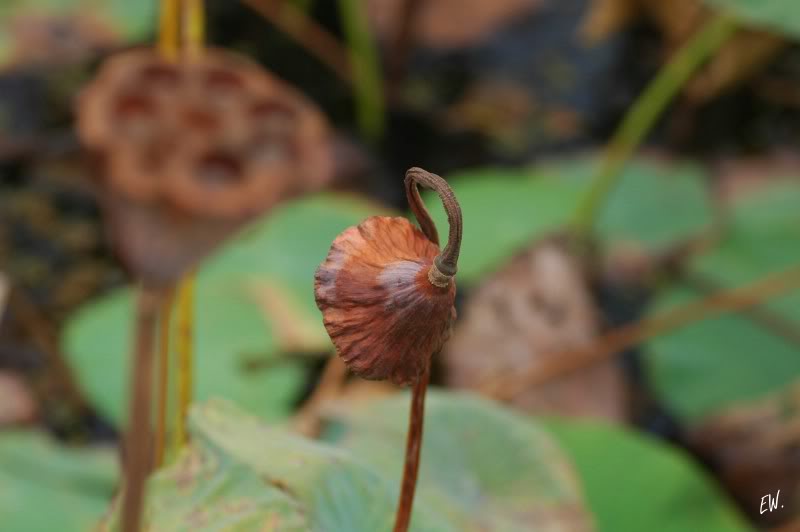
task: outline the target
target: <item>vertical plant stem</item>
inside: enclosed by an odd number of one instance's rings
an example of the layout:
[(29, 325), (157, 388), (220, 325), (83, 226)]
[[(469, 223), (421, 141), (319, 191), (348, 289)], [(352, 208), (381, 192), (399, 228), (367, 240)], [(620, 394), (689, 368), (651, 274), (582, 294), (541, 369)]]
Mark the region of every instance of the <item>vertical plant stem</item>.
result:
[(184, 50), (188, 57), (195, 58), (201, 54), (203, 49), (205, 38), (205, 11), (204, 0), (184, 0), (183, 6)]
[(356, 108), (358, 124), (363, 134), (370, 140), (377, 140), (383, 133), (385, 117), (384, 102), (384, 91), (381, 71), (377, 48), (369, 29), (366, 18), (363, 0), (340, 0), (339, 5), (356, 87)]
[(155, 465), (159, 468), (164, 462), (166, 441), (168, 429), (167, 422), (169, 402), (170, 362), (170, 324), (171, 310), (174, 303), (173, 292), (169, 291), (163, 299), (160, 312), (159, 327), (159, 333), (157, 401), (157, 413), (155, 437)]
[(588, 237), (604, 203), (620, 177), (625, 165), (664, 110), (691, 77), (734, 33), (737, 27), (736, 22), (727, 15), (721, 14), (712, 19), (696, 32), (689, 41), (678, 50), (670, 61), (657, 75), (635, 102), (611, 140), (597, 174), (586, 197), (576, 212), (574, 227), (578, 237)]
[(423, 432), (425, 399), (430, 376), (430, 360), (423, 373), (412, 389), (409, 428), (407, 436), (406, 453), (401, 489), (395, 523), (394, 532), (407, 532), (410, 523), (419, 467)]
[(151, 287), (143, 286), (140, 290), (137, 310), (134, 354), (132, 360), (132, 375), (129, 410), (129, 423), (125, 447), (125, 469), (126, 485), (123, 496), (122, 517), (122, 532), (140, 532), (145, 491), (145, 484), (152, 466), (151, 409), (152, 384), (154, 360), (154, 344), (156, 331), (158, 308), (163, 298), (161, 292)]
[(159, 29), (159, 40), (158, 45), (160, 53), (166, 58), (170, 60), (177, 60), (180, 46), (179, 38), (180, 30), (180, 0), (161, 0), (160, 6)]
[(177, 450), (187, 442), (187, 424), (188, 412), (193, 399), (194, 375), (193, 331), (194, 327), (194, 295), (196, 280), (196, 273), (190, 273), (182, 281), (179, 288), (178, 305), (178, 342), (177, 346), (178, 364), (178, 379), (177, 386), (178, 398), (177, 419), (175, 425), (175, 446)]

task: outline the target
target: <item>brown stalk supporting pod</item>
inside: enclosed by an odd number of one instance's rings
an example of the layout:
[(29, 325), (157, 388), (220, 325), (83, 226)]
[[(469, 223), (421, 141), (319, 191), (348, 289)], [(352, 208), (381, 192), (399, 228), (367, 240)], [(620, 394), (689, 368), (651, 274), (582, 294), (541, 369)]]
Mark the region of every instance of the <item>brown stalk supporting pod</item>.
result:
[(107, 61), (83, 93), (78, 104), (78, 133), (92, 156), (116, 251), (141, 285), (129, 422), (125, 447), (126, 486), (123, 498), (122, 522), (124, 532), (141, 531), (145, 482), (152, 467), (151, 407), (153, 376), (153, 345), (157, 311), (166, 293), (173, 292), (177, 281), (243, 225), (286, 198), (316, 189), (328, 182), (333, 168), (326, 120), (300, 93), (243, 58), (220, 50), (196, 50), (179, 60), (157, 50), (141, 49), (118, 54)]
[[(355, 227), (348, 228), (335, 239), (326, 259), (315, 274), (315, 299), (323, 315), (324, 324), (340, 356), (352, 372), (366, 379), (389, 380), (397, 384), (412, 385), (412, 398), (405, 464), (394, 532), (403, 532), (408, 529), (416, 484), (422, 438), (425, 396), (429, 378), (431, 357), (440, 350), (449, 336), (455, 317), (455, 280), (462, 233), (462, 219), (460, 207), (452, 191), (442, 178), (419, 168), (412, 168), (406, 173), (405, 185), (409, 204), (420, 225), (420, 230), (403, 217), (371, 217)], [(418, 184), (433, 189), (443, 201), (450, 228), (447, 246), (440, 252), (437, 230), (419, 195)]]

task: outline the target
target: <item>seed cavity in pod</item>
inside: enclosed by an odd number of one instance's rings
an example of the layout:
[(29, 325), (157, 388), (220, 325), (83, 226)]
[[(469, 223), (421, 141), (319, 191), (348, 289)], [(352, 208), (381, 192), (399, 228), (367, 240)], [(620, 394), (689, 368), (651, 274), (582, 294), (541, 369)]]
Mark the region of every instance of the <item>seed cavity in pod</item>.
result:
[(213, 113), (198, 107), (186, 107), (180, 114), (181, 123), (188, 128), (204, 133), (212, 133), (221, 129), (221, 120)]
[(113, 121), (119, 134), (124, 137), (131, 140), (141, 140), (149, 135), (156, 127), (157, 106), (153, 100), (145, 95), (134, 93), (122, 95), (114, 101), (112, 111)]
[(255, 129), (261, 134), (271, 136), (287, 136), (293, 133), (295, 122), (297, 118), (296, 111), (287, 105), (273, 101), (266, 100), (255, 103), (251, 108), (250, 113), (251, 119)]
[(181, 84), (182, 78), (182, 73), (172, 66), (162, 64), (150, 64), (142, 68), (139, 78), (143, 84), (149, 88), (157, 90), (172, 90), (176, 88)]
[(248, 159), (254, 164), (260, 166), (271, 166), (289, 162), (292, 158), (292, 152), (290, 144), (287, 140), (280, 138), (276, 138), (261, 135), (253, 141), (248, 150)]
[(244, 175), (243, 166), (238, 157), (232, 154), (221, 151), (214, 151), (201, 156), (197, 163), (194, 174), (197, 181), (205, 187), (222, 189), (239, 185), (244, 179)]
[(245, 89), (245, 84), (243, 80), (237, 73), (221, 68), (213, 68), (206, 71), (203, 76), (203, 80), (205, 87), (210, 93), (211, 101), (218, 104), (221, 103), (225, 104), (229, 103), (241, 96)]
[(173, 143), (168, 141), (148, 143), (140, 152), (139, 163), (139, 168), (151, 179), (161, 171), (173, 148)]

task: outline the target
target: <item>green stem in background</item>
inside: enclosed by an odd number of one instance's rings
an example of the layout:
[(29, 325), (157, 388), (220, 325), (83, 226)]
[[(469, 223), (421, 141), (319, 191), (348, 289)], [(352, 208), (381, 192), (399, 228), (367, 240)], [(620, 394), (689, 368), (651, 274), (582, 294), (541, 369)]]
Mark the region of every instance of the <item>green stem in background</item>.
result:
[(377, 140), (383, 134), (385, 118), (384, 99), (384, 90), (377, 46), (374, 40), (367, 23), (364, 2), (360, 0), (340, 0), (339, 5), (340, 12), (353, 72), (356, 91), (356, 110), (359, 127), (362, 133), (370, 140)]
[(667, 106), (696, 72), (734, 33), (737, 28), (736, 21), (724, 13), (713, 18), (697, 31), (685, 45), (678, 50), (669, 62), (657, 75), (635, 102), (611, 140), (597, 173), (585, 198), (576, 212), (574, 227), (576, 233), (581, 240), (589, 236), (603, 206), (622, 174), (624, 167)]

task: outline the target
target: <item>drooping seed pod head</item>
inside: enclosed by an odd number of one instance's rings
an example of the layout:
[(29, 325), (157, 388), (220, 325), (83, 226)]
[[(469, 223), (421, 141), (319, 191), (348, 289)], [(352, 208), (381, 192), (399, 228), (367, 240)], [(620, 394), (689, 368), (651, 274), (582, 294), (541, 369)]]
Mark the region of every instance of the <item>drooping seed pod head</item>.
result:
[(78, 104), (78, 133), (97, 164), (98, 183), (106, 202), (116, 245), (126, 264), (136, 275), (154, 284), (172, 281), (242, 225), (286, 198), (321, 187), (331, 177), (333, 168), (328, 127), (321, 113), (298, 92), (245, 58), (212, 48), (186, 61), (172, 62), (151, 49), (140, 49), (115, 55), (103, 65), (96, 79), (85, 88)]
[[(430, 362), (431, 356), (440, 350), (449, 336), (455, 315), (454, 302), (456, 290), (454, 278), (461, 237), (461, 214), (452, 192), (442, 178), (418, 169), (411, 169), (407, 175), (406, 186), (412, 209), (420, 222), (422, 231), (402, 217), (371, 217), (357, 226), (348, 228), (335, 239), (326, 259), (315, 274), (315, 299), (323, 315), (324, 324), (340, 356), (351, 371), (364, 378), (378, 380), (388, 379), (397, 384), (410, 384), (416, 381)], [(417, 183), (433, 187), (443, 198), (451, 224), (450, 238), (444, 251), (440, 252), (436, 230), (419, 197)]]

